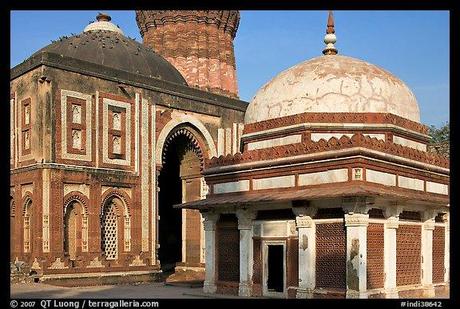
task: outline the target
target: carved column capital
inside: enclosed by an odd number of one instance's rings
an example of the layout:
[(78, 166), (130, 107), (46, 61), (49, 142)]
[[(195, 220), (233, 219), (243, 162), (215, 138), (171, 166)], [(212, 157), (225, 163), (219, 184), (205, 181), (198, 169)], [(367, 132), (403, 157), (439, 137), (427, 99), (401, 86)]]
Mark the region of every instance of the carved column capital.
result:
[(342, 209), (343, 209), (345, 213), (352, 214), (356, 213), (361, 214), (367, 214), (368, 210), (374, 205), (375, 201), (376, 200), (372, 197), (362, 196), (353, 196), (349, 197), (343, 197), (342, 200)]
[(297, 216), (296, 219), (296, 228), (311, 228), (314, 226), (314, 222), (311, 216)]
[(383, 214), (386, 219), (387, 217), (387, 219), (392, 217), (399, 218), (399, 216), (402, 212), (403, 210), (403, 206), (399, 205), (392, 205), (383, 209)]
[(314, 217), (316, 214), (318, 209), (316, 208), (318, 207), (313, 207), (307, 206), (309, 207), (293, 207), (292, 209), (293, 213), (297, 216), (305, 216)]
[(216, 225), (217, 221), (218, 220), (220, 215), (219, 213), (211, 212), (202, 212), (201, 214), (204, 220), (203, 222), (203, 226), (205, 231), (213, 231), (216, 229)]
[(238, 219), (238, 228), (239, 230), (244, 229), (251, 229), (252, 227), (252, 221), (256, 218), (257, 214), (257, 212), (252, 210), (244, 209), (239, 209), (236, 211), (236, 215)]
[(355, 213), (353, 214), (345, 214), (345, 226), (349, 227), (354, 226), (368, 226), (369, 220), (369, 214)]
[(390, 216), (392, 217), (388, 217), (386, 221), (385, 226), (388, 229), (397, 229), (399, 226), (399, 218), (394, 216)]

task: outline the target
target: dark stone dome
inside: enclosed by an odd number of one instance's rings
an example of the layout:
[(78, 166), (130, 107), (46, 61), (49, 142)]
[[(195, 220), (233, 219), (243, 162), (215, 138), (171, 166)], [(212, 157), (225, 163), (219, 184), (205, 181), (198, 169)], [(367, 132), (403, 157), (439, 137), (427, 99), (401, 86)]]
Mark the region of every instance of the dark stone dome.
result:
[(92, 30), (68, 37), (63, 37), (38, 51), (34, 55), (44, 52), (53, 53), (72, 58), (85, 61), (115, 69), (158, 79), (178, 84), (187, 85), (186, 81), (176, 68), (170, 63), (151, 49), (143, 45), (132, 39), (126, 37), (121, 33), (108, 30)]

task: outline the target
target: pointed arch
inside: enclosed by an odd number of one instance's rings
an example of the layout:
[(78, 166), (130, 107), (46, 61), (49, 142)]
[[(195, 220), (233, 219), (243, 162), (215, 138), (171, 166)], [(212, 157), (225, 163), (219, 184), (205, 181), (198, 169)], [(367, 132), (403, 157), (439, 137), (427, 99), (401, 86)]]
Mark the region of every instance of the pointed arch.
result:
[(121, 247), (126, 252), (131, 250), (131, 217), (129, 204), (130, 198), (125, 192), (117, 189), (113, 189), (106, 193), (105, 193), (102, 201), (100, 217), (101, 227), (101, 249), (107, 260), (118, 260), (120, 249)]
[(202, 122), (196, 118), (190, 115), (181, 115), (176, 117), (171, 120), (164, 126), (159, 135), (156, 141), (155, 161), (158, 165), (162, 161), (162, 157), (164, 145), (170, 133), (178, 127), (190, 127), (195, 129), (201, 136), (196, 136), (196, 138), (202, 139), (206, 147), (205, 147), (204, 151), (206, 151), (205, 156), (208, 158), (217, 157), (217, 153), (215, 144), (211, 135)]

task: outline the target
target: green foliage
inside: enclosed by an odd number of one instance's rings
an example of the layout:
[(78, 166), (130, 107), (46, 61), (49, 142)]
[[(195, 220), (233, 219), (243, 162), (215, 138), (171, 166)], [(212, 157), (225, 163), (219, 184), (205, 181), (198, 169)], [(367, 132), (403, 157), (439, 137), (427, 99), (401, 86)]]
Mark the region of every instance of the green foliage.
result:
[(431, 125), (429, 129), (429, 134), (431, 138), (432, 136), (431, 144), (436, 144), (440, 143), (449, 142), (449, 134), (450, 130), (448, 121), (446, 123), (438, 128), (436, 127), (437, 126)]

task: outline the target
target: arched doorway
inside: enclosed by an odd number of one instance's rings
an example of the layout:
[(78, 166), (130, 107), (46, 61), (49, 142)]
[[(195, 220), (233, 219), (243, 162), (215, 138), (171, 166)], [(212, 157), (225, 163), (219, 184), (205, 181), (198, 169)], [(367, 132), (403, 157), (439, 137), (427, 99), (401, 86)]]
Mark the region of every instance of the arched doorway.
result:
[(173, 208), (173, 205), (188, 201), (199, 199), (201, 194), (201, 174), (203, 162), (203, 155), (200, 144), (196, 138), (199, 132), (187, 127), (178, 127), (171, 132), (165, 142), (162, 154), (162, 168), (159, 175), (159, 217), (159, 242), (160, 246), (158, 255), (163, 273), (168, 274), (173, 272), (175, 267), (181, 264), (199, 264), (201, 251), (200, 241), (201, 237), (201, 224), (199, 212)]
[(24, 253), (28, 253), (32, 252), (33, 246), (33, 240), (30, 235), (33, 235), (33, 228), (32, 203), (32, 199), (28, 198), (27, 198), (24, 205), (23, 216), (23, 251)]
[(82, 206), (79, 202), (75, 201), (71, 201), (67, 206), (65, 210), (64, 221), (64, 251), (71, 261), (75, 261), (78, 255), (82, 250), (82, 216), (83, 218)]
[(10, 252), (11, 258), (15, 252), (16, 237), (15, 228), (15, 221), (16, 216), (15, 205), (14, 200), (12, 196), (10, 196)]

